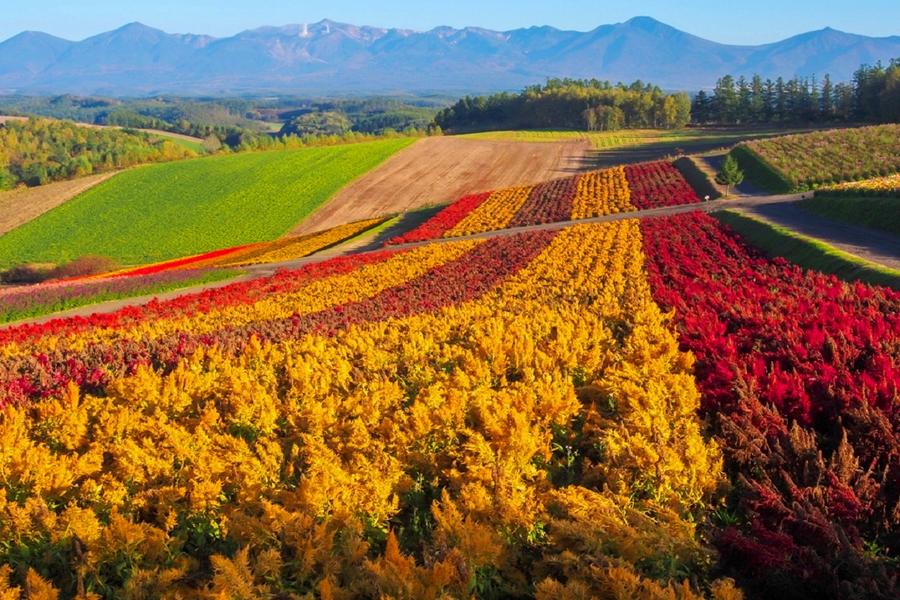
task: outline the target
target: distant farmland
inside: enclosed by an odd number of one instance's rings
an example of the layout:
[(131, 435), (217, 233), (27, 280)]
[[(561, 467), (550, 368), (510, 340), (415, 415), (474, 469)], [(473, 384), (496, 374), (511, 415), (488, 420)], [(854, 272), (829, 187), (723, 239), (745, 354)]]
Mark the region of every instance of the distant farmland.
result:
[(29, 261), (58, 262), (89, 254), (105, 255), (127, 265), (163, 260), (229, 246), (275, 238), (289, 230), (351, 180), (374, 167), (413, 140), (393, 139), (349, 145), (212, 157), (138, 168), (121, 174), (0, 238), (0, 267)]

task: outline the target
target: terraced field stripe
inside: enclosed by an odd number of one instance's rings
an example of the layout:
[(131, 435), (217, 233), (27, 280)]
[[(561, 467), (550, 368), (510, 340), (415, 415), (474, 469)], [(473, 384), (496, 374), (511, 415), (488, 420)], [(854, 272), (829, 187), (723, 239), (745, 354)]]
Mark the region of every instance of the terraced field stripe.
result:
[[(380, 321), (434, 311), (477, 299), (517, 272), (544, 250), (557, 232), (531, 232), (514, 236), (505, 236), (480, 244), (459, 258), (436, 267), (405, 284), (387, 289), (375, 296), (359, 301), (333, 307), (320, 312), (290, 319), (296, 327), (296, 336), (308, 333), (332, 334), (353, 324)], [(239, 332), (243, 335), (264, 336), (267, 328), (266, 323), (253, 323)]]
[(630, 201), (638, 209), (646, 209), (695, 203), (701, 201), (695, 191), (676, 168), (669, 161), (656, 161), (652, 162), (627, 165), (624, 168), (630, 191)]
[(520, 186), (502, 189), (494, 192), (481, 204), (455, 226), (447, 231), (443, 237), (453, 237), (506, 228), (511, 220), (527, 200), (532, 190), (532, 186)]
[(573, 201), (576, 193), (579, 176), (573, 176), (544, 182), (534, 186), (528, 198), (519, 209), (517, 213), (510, 221), (509, 226), (514, 227), (537, 224), (558, 222), (568, 220), (572, 212)]
[(59, 344), (59, 338), (89, 333), (95, 335), (98, 330), (111, 331), (135, 327), (147, 321), (157, 322), (185, 315), (201, 315), (235, 306), (249, 304), (274, 295), (295, 292), (316, 281), (345, 274), (366, 265), (379, 264), (403, 253), (400, 251), (384, 251), (336, 258), (304, 266), (295, 270), (285, 271), (268, 278), (236, 283), (212, 290), (189, 294), (163, 302), (151, 302), (142, 306), (130, 307), (110, 313), (60, 319), (41, 324), (26, 324), (0, 330), (0, 355), (16, 354), (14, 346), (27, 344), (29, 348), (53, 347)]
[(533, 259), (555, 237), (555, 232), (530, 232), (516, 236), (510, 236), (484, 242), (465, 242), (470, 250), (450, 261), (428, 270), (420, 276), (365, 299), (332, 306), (316, 312), (248, 322), (242, 325), (232, 325), (226, 321), (217, 330), (200, 333), (193, 330), (189, 320), (177, 331), (156, 339), (119, 339), (112, 342), (89, 342), (77, 352), (61, 347), (31, 354), (0, 359), (0, 405), (36, 399), (57, 393), (71, 382), (90, 392), (102, 393), (109, 380), (131, 374), (142, 365), (163, 372), (171, 371), (184, 358), (203, 348), (214, 347), (230, 355), (237, 355), (254, 340), (273, 343), (315, 333), (330, 335), (353, 324), (377, 321), (435, 310), (478, 298)]
[(471, 213), (476, 210), (491, 196), (492, 191), (465, 196), (461, 198), (442, 210), (420, 226), (405, 234), (389, 240), (386, 245), (393, 245), (439, 238), (452, 229)]
[(572, 208), (572, 219), (583, 219), (637, 210), (631, 201), (630, 189), (624, 168), (620, 166), (614, 168), (586, 173), (579, 178), (577, 184), (577, 189)]

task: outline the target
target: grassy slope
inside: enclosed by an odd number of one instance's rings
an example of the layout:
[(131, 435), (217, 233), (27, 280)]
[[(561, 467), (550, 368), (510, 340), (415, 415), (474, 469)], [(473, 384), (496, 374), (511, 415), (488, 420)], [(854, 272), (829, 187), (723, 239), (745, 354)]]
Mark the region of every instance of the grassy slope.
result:
[(154, 133), (150, 135), (153, 135), (198, 153), (203, 153), (204, 147), (202, 142), (197, 142), (185, 139), (181, 137), (166, 135), (163, 133)]
[(804, 209), (816, 214), (836, 221), (878, 229), (895, 234), (900, 235), (900, 197), (869, 197), (835, 196), (817, 196), (812, 199), (804, 201), (801, 205)]
[(392, 139), (348, 145), (220, 156), (138, 168), (119, 175), (0, 238), (0, 267), (25, 262), (58, 262), (89, 254), (109, 256), (122, 264), (140, 264), (191, 255), (219, 248), (275, 238), (295, 225), (351, 180), (374, 167), (413, 140)]
[(836, 275), (840, 278), (849, 281), (857, 280), (900, 289), (900, 271), (881, 267), (868, 262), (814, 239), (796, 233), (787, 229), (729, 211), (712, 213), (718, 219), (731, 227), (749, 243), (759, 248), (768, 255), (782, 257), (802, 267)]
[(752, 149), (744, 145), (739, 145), (730, 150), (730, 155), (735, 158), (747, 179), (770, 194), (785, 194), (795, 191), (795, 186), (763, 158)]

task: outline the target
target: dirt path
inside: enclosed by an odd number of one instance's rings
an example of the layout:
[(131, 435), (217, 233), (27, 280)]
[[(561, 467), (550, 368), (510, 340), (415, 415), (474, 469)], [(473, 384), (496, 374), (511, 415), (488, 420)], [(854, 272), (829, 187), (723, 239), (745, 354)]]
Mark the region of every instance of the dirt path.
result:
[(505, 187), (535, 183), (589, 169), (586, 159), (590, 148), (588, 142), (580, 140), (552, 143), (481, 140), (448, 136), (422, 139), (394, 155), (381, 165), (349, 184), (290, 233), (301, 234), (327, 229), (345, 223), (453, 201), (467, 194)]
[(797, 203), (787, 202), (752, 204), (742, 208), (738, 212), (770, 222), (792, 230), (800, 234), (817, 239), (838, 249), (868, 261), (893, 269), (900, 270), (900, 238), (887, 233), (848, 224), (839, 223), (803, 210)]
[(0, 236), (56, 207), (85, 191), (114, 176), (118, 172), (109, 172), (75, 179), (51, 183), (36, 187), (4, 192), (0, 192)]

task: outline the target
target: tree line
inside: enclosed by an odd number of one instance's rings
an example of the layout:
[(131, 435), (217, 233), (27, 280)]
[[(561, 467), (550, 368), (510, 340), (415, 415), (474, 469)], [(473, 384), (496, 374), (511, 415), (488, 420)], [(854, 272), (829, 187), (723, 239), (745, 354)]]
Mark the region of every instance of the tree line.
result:
[(9, 121), (0, 125), (0, 190), (13, 188), (19, 185), (36, 186), (55, 181), (147, 163), (174, 160), (197, 155), (192, 151), (169, 141), (154, 138), (146, 134), (112, 129), (88, 128), (69, 122), (34, 118), (24, 121)]
[(862, 122), (900, 122), (900, 58), (893, 60), (886, 66), (879, 62), (872, 66), (864, 65), (857, 69), (849, 82), (834, 82), (827, 73), (821, 80), (815, 77), (797, 77), (787, 80), (781, 78), (764, 80), (758, 75), (734, 78), (730, 75), (720, 78), (711, 94), (701, 90), (694, 98), (691, 111), (695, 124), (720, 124), (725, 125), (742, 124)]
[(609, 131), (628, 128), (656, 128), (671, 129), (686, 126), (690, 120), (691, 99), (686, 93), (666, 94), (657, 86), (637, 81), (629, 85), (611, 83), (607, 81), (570, 79), (549, 79), (546, 84), (530, 86), (519, 93), (502, 93), (476, 97), (467, 96), (437, 114), (435, 121), (444, 131), (455, 132), (507, 129), (571, 129), (595, 131)]

